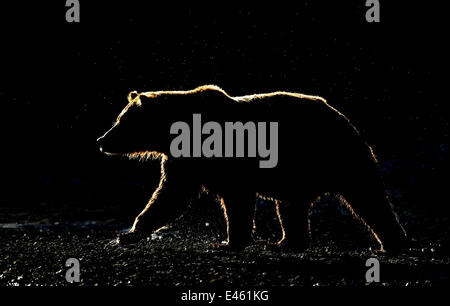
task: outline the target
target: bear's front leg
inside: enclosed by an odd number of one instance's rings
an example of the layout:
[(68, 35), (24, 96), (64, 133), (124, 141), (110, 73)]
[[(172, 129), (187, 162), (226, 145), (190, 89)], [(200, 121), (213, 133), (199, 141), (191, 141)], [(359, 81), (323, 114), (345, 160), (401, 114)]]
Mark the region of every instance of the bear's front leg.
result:
[(222, 204), (227, 224), (227, 243), (221, 245), (213, 244), (213, 247), (227, 250), (238, 251), (242, 250), (247, 246), (248, 246), (252, 239), (253, 221), (254, 215), (255, 201), (256, 193), (245, 191), (234, 191), (232, 192), (224, 193), (222, 197)]
[(130, 231), (119, 236), (118, 241), (121, 243), (132, 243), (142, 238), (181, 217), (188, 208), (193, 197), (198, 196), (200, 187), (189, 175), (189, 171), (180, 166), (163, 159), (161, 167), (161, 179), (158, 187), (154, 192), (151, 199), (143, 210), (136, 218)]

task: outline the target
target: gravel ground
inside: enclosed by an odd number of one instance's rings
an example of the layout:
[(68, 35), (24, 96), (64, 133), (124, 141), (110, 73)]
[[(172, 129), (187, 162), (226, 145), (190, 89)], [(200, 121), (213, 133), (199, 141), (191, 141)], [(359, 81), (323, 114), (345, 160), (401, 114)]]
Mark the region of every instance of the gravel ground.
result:
[[(397, 256), (377, 256), (380, 261), (381, 283), (365, 284), (365, 260), (374, 256), (370, 250), (375, 244), (366, 231), (344, 210), (334, 201), (329, 200), (317, 206), (312, 216), (313, 240), (311, 247), (303, 253), (295, 253), (266, 250), (265, 243), (277, 241), (281, 233), (275, 218), (273, 204), (264, 202), (258, 203), (256, 241), (244, 251), (237, 253), (211, 250), (210, 244), (225, 240), (225, 225), (219, 206), (206, 196), (193, 204), (185, 216), (170, 226), (135, 244), (120, 246), (108, 244), (121, 231), (131, 224), (131, 215), (125, 219), (123, 208), (91, 209), (68, 207), (64, 209), (46, 208), (33, 209), (3, 208), (0, 212), (0, 266), (0, 286), (159, 286), (168, 287), (179, 286), (196, 287), (200, 285), (270, 287), (313, 286), (344, 287), (385, 286), (395, 287), (414, 286), (442, 286), (448, 283), (448, 270), (449, 258), (444, 241), (448, 235), (447, 216), (438, 222), (428, 217), (408, 214), (402, 211), (401, 216), (408, 227), (422, 234), (417, 242), (420, 247), (410, 253)], [(81, 282), (70, 285), (65, 279), (65, 261), (72, 257), (80, 260)]]
[[(195, 202), (185, 216), (170, 226), (135, 244), (124, 246), (116, 246), (107, 244), (129, 224), (120, 209), (97, 210), (68, 207), (64, 211), (46, 208), (30, 210), (12, 209), (2, 209), (0, 216), (1, 225), (0, 232), (0, 285), (5, 286), (185, 286), (196, 287), (200, 285), (269, 287), (306, 286), (360, 287), (369, 286), (365, 282), (365, 260), (374, 256), (369, 248), (373, 244), (367, 232), (333, 201), (319, 205), (313, 213), (312, 222), (314, 229), (312, 246), (303, 254), (266, 250), (265, 243), (276, 241), (280, 234), (273, 211), (273, 204), (262, 202), (258, 205), (256, 238), (254, 243), (241, 253), (217, 251), (211, 249), (211, 243), (223, 241), (225, 237), (225, 225), (219, 207), (208, 198)], [(381, 283), (369, 285), (399, 287), (408, 286), (437, 286), (447, 284), (449, 258), (438, 238), (433, 241), (424, 239), (418, 243), (424, 248), (398, 256), (378, 256), (381, 266)], [(72, 257), (80, 260), (81, 283), (69, 284), (65, 279), (65, 260)], [(18, 222), (10, 223), (12, 218)]]

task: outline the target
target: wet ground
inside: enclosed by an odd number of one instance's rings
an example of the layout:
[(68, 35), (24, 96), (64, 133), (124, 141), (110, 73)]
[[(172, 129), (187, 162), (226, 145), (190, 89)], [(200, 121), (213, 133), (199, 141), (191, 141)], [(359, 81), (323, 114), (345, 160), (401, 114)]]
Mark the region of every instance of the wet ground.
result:
[[(132, 223), (132, 214), (119, 207), (92, 209), (77, 207), (1, 208), (0, 213), (0, 286), (170, 286), (185, 286), (194, 288), (203, 285), (233, 286), (237, 287), (310, 286), (354, 287), (375, 286), (403, 287), (414, 286), (426, 287), (447, 285), (449, 281), (449, 261), (447, 241), (448, 233), (448, 217), (423, 215), (416, 211), (400, 211), (400, 216), (411, 233), (417, 237), (417, 248), (407, 254), (392, 256), (379, 255), (381, 283), (365, 283), (366, 260), (374, 256), (369, 248), (377, 246), (364, 228), (333, 200), (325, 200), (316, 207), (312, 216), (313, 240), (311, 247), (303, 253), (280, 252), (265, 249), (266, 242), (275, 242), (281, 235), (272, 204), (265, 202), (258, 203), (257, 226), (254, 243), (241, 253), (224, 252), (212, 250), (210, 245), (225, 240), (225, 225), (220, 208), (211, 198), (204, 196), (192, 206), (185, 216), (171, 226), (135, 244), (124, 246), (112, 246), (107, 244), (119, 233)], [(65, 261), (69, 258), (76, 258), (80, 260), (81, 282), (71, 285), (65, 281)]]

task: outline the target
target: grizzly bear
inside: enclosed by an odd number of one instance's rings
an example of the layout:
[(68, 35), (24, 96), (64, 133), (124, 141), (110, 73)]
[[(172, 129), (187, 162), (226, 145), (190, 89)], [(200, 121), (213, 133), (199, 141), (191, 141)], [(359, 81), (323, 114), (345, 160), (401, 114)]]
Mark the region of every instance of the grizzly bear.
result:
[[(128, 96), (128, 104), (119, 115), (111, 129), (98, 139), (100, 150), (108, 155), (119, 155), (143, 159), (159, 159), (161, 163), (161, 177), (159, 185), (147, 205), (137, 217), (130, 231), (118, 237), (119, 243), (125, 243), (161, 228), (179, 218), (187, 209), (191, 200), (202, 190), (207, 190), (217, 195), (221, 202), (227, 224), (227, 243), (220, 247), (232, 250), (242, 250), (251, 242), (256, 196), (274, 201), (283, 236), (277, 245), (300, 251), (308, 246), (310, 229), (308, 216), (313, 202), (322, 195), (328, 194), (336, 197), (368, 228), (380, 245), (380, 251), (396, 250), (406, 243), (406, 233), (392, 207), (379, 171), (377, 161), (371, 148), (361, 137), (359, 132), (345, 116), (320, 97), (288, 92), (276, 92), (233, 97), (217, 86), (207, 85), (188, 91), (175, 91), (131, 92)], [(224, 141), (219, 125), (228, 127), (231, 123), (239, 123), (247, 145)], [(220, 148), (207, 148), (205, 136), (213, 133), (215, 140), (208, 143)], [(193, 131), (185, 129), (185, 136), (176, 134), (193, 122)], [(200, 115), (202, 122), (209, 122), (210, 129), (199, 126)], [(261, 148), (266, 150), (265, 155), (254, 153)], [(225, 151), (233, 153), (239, 149), (241, 154), (220, 154)], [(257, 125), (258, 149), (256, 149), (255, 129)], [(268, 156), (267, 147), (271, 147), (272, 156)], [(264, 166), (263, 161), (268, 162), (269, 157), (272, 161)], [(193, 140), (191, 145), (185, 141)], [(210, 154), (206, 155), (205, 146)]]

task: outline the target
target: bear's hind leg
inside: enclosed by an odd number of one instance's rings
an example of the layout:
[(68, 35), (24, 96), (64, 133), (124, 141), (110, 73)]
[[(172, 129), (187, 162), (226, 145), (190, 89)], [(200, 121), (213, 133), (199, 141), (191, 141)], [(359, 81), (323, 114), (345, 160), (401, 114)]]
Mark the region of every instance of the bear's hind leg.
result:
[[(222, 203), (227, 224), (227, 244), (219, 246), (220, 248), (224, 248), (236, 251), (242, 250), (251, 242), (252, 238), (253, 223), (256, 197), (256, 193), (250, 192), (231, 192), (223, 194)], [(217, 244), (212, 246), (217, 247)]]
[(304, 251), (309, 246), (310, 238), (309, 215), (312, 201), (314, 200), (314, 197), (306, 197), (301, 202), (276, 202), (277, 208), (277, 212), (282, 230), (282, 236), (281, 240), (277, 242), (277, 246), (299, 252)]
[(372, 188), (375, 186), (366, 186), (366, 188), (361, 188), (361, 186), (350, 191), (344, 192), (340, 198), (343, 203), (347, 205), (354, 215), (358, 218), (367, 226), (374, 236), (382, 246), (381, 251), (387, 250), (395, 252), (406, 247), (407, 241), (406, 232), (400, 223), (387, 195), (386, 195), (383, 188), (380, 184), (379, 188)]

